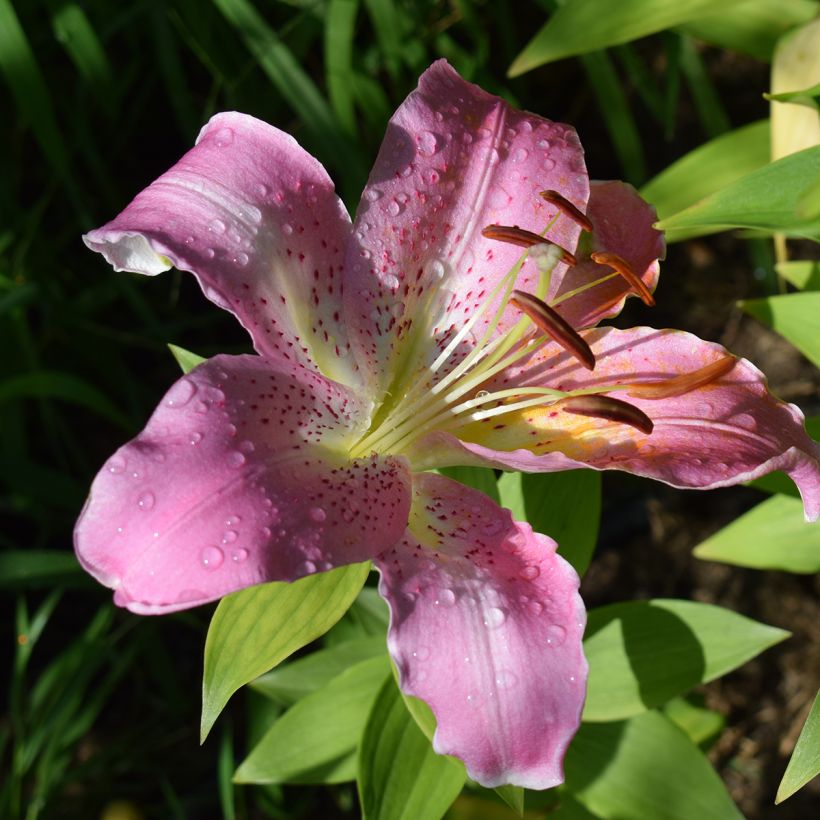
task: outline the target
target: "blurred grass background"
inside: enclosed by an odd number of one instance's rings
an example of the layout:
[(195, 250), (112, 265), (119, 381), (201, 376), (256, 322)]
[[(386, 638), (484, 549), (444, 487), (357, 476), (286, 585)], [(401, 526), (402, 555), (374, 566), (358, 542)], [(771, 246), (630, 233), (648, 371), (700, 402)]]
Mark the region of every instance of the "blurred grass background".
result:
[[(176, 272), (151, 280), (112, 271), (80, 241), (81, 233), (106, 221), (191, 146), (201, 125), (216, 111), (234, 109), (253, 114), (291, 133), (327, 166), (350, 210), (354, 209), (390, 114), (432, 60), (444, 55), (465, 77), (527, 109), (576, 126), (586, 148), (591, 176), (642, 183), (689, 149), (729, 129), (767, 116), (768, 67), (763, 62), (706, 46), (679, 30), (541, 68), (510, 81), (506, 70), (552, 9), (551, 2), (360, 0), (139, 0), (125, 4), (108, 0), (0, 0), (0, 350), (0, 580), (7, 711), (0, 722), (0, 817), (91, 818), (319, 817), (356, 815), (350, 788), (232, 790), (234, 727), (224, 719), (202, 751), (197, 742), (202, 645), (210, 608), (153, 621), (113, 610), (108, 592), (87, 579), (73, 559), (70, 533), (91, 479), (110, 451), (139, 430), (178, 369), (165, 346), (173, 342), (203, 355), (249, 349), (240, 327), (204, 301), (192, 280)], [(769, 292), (773, 286), (771, 250), (764, 240), (726, 246), (757, 279), (742, 274), (744, 292), (720, 291), (718, 312), (740, 295)]]

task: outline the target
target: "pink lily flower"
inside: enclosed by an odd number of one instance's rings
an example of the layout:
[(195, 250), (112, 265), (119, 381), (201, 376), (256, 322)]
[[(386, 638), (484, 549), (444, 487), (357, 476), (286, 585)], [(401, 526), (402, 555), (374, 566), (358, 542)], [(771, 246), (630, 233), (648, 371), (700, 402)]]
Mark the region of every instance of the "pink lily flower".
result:
[(462, 79), (442, 60), (431, 67), (394, 115), (352, 224), (325, 170), (287, 134), (243, 114), (219, 113), (203, 129), (195, 147), (109, 223), (84, 238), (117, 269), (155, 275), (173, 266), (194, 273), (210, 301), (233, 313), (250, 333), (257, 355), (215, 356), (172, 385), (141, 434), (114, 454), (98, 475), (76, 529), (76, 554), (90, 573), (115, 590), (115, 602), (137, 613), (164, 613), (195, 606), (251, 584), (294, 579), (352, 562), (373, 560), (391, 615), (388, 644), (404, 692), (427, 701), (437, 718), (434, 749), (463, 759), (470, 776), (487, 787), (507, 783), (543, 790), (562, 781), (562, 758), (581, 718), (587, 668), (581, 645), (585, 619), (576, 573), (556, 552), (556, 545), (483, 495), (430, 470), (460, 463), (539, 472), (579, 467), (626, 470), (683, 487), (720, 487), (784, 469), (798, 484), (810, 519), (820, 514), (820, 448), (805, 435), (800, 411), (771, 397), (758, 370), (715, 345), (674, 330), (591, 328), (636, 293), (650, 304), (664, 245), (650, 208), (622, 182), (589, 183), (575, 130), (514, 109)]

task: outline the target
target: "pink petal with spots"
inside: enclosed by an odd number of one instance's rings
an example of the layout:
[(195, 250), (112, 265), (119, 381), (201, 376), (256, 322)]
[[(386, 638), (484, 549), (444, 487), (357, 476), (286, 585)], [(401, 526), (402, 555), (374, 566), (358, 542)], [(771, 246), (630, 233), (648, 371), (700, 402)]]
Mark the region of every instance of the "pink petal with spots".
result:
[[(803, 415), (797, 407), (780, 401), (768, 392), (763, 374), (747, 360), (738, 360), (734, 368), (716, 381), (674, 398), (652, 400), (630, 397), (628, 388), (607, 394), (639, 407), (654, 423), (654, 431), (648, 435), (624, 424), (575, 415), (555, 407), (532, 408), (423, 437), (407, 454), (415, 470), (454, 464), (480, 464), (529, 472), (552, 471), (587, 465), (595, 469), (618, 469), (664, 481), (676, 487), (708, 489), (742, 483), (779, 469), (790, 475), (801, 492), (807, 521), (820, 517), (820, 446), (806, 435)], [(597, 386), (651, 382), (694, 371), (728, 354), (722, 346), (701, 340), (690, 334), (673, 330), (601, 328), (583, 333), (598, 360), (594, 372), (588, 371), (554, 345), (545, 349), (535, 362), (504, 381), (504, 385), (541, 385), (567, 391)]]
[(114, 454), (94, 480), (88, 502), (75, 529), (75, 547), (81, 564), (101, 582), (115, 589), (115, 602), (139, 613), (162, 613), (197, 605), (250, 585), (273, 580), (293, 580), (310, 573), (368, 559), (397, 540), (405, 529), (410, 501), (410, 480), (402, 459), (373, 457), (351, 462), (346, 456), (348, 438), (359, 431), (363, 416), (359, 401), (345, 388), (301, 366), (249, 356), (218, 356), (209, 360), (178, 381), (161, 402), (142, 433)]
[[(604, 251), (616, 254), (628, 263), (637, 276), (646, 284), (650, 292), (656, 289), (659, 273), (659, 260), (665, 256), (664, 234), (652, 227), (657, 218), (654, 208), (643, 200), (634, 188), (626, 183), (616, 181), (594, 182), (590, 186), (590, 194), (587, 215), (594, 227), (592, 235), (583, 237), (577, 256), (579, 264), (570, 268), (561, 276), (553, 277), (550, 298), (554, 300), (613, 271), (609, 266), (597, 264), (590, 257), (591, 252)], [(620, 275), (567, 299), (556, 308), (576, 328), (594, 326), (602, 320), (619, 314), (626, 298), (636, 293)]]
[[(521, 248), (483, 238), (480, 230), (493, 223), (516, 225), (540, 233), (553, 213), (537, 193), (554, 188), (584, 211), (589, 190), (582, 149), (573, 129), (514, 109), (502, 100), (465, 81), (442, 59), (422, 74), (419, 84), (394, 114), (358, 209), (347, 264), (345, 299), (351, 332), (364, 371), (371, 373), (383, 389), (418, 333), (431, 361), (521, 255)], [(560, 217), (547, 236), (572, 251), (581, 230), (565, 217)], [(527, 260), (519, 278), (519, 287), (533, 289), (539, 274), (532, 260)], [(510, 310), (509, 322), (518, 317)]]
[(402, 691), (426, 701), (437, 718), (434, 750), (463, 759), (470, 777), (488, 788), (508, 783), (535, 789), (547, 789), (563, 781), (562, 760), (568, 744), (579, 725), (585, 694), (587, 668), (581, 642), (586, 618), (575, 572), (555, 551), (555, 542), (513, 518), (481, 493), (435, 474), (414, 475), (412, 521), (403, 540), (376, 560), (381, 574), (380, 591), (392, 609), (387, 645), (398, 669)]
[(117, 218), (83, 237), (88, 247), (103, 254), (115, 269), (155, 275), (173, 266), (194, 273), (210, 301), (234, 313), (250, 333), (258, 353), (283, 357), (323, 371), (348, 384), (356, 383), (342, 315), (342, 267), (351, 222), (324, 168), (290, 136), (248, 115), (226, 112), (213, 117), (200, 134), (196, 145), (177, 164), (139, 194)]

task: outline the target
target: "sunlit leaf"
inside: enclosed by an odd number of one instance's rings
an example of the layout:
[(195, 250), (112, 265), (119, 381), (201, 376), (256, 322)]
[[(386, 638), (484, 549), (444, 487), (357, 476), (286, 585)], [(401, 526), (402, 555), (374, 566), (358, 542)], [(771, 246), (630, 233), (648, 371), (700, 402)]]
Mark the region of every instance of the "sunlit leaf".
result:
[(385, 683), (375, 701), (363, 735), (360, 748), (358, 785), (363, 817), (381, 820), (439, 820), (461, 790), (465, 780), (464, 767), (460, 762), (435, 754), (429, 741), (409, 713), (392, 676)]
[(207, 359), (183, 348), (169, 343), (168, 347), (185, 375), (201, 363)]
[(743, 310), (776, 331), (790, 342), (816, 365), (820, 366), (820, 291), (807, 291), (802, 293), (794, 293), (740, 302)]
[(659, 712), (648, 712), (626, 721), (596, 724), (583, 724), (570, 745), (565, 761), (566, 789), (579, 801), (597, 816), (622, 820), (742, 820), (742, 816), (733, 803), (724, 785), (703, 754), (680, 729)]
[(593, 722), (617, 720), (643, 712), (687, 691), (699, 683), (710, 681), (738, 667), (767, 648), (787, 638), (790, 633), (751, 620), (730, 610), (710, 605), (680, 600), (656, 600), (620, 603), (594, 609), (589, 612), (584, 648), (590, 667), (587, 699), (583, 715), (584, 720)]
[[(661, 220), (680, 212), (704, 198), (768, 163), (770, 152), (770, 128), (768, 120), (762, 120), (716, 138), (699, 147), (672, 164), (642, 187), (639, 193), (655, 207)], [(675, 241), (720, 228), (709, 229), (667, 230), (667, 241)]]
[(802, 501), (798, 498), (778, 494), (766, 500), (738, 518), (697, 546), (694, 551), (695, 556), (702, 559), (761, 569), (779, 569), (797, 573), (814, 573), (820, 570), (820, 527), (815, 523), (807, 523), (804, 519)]
[(377, 693), (390, 674), (388, 657), (384, 654), (357, 663), (331, 679), (327, 684), (297, 702), (274, 723), (236, 771), (235, 780), (242, 783), (340, 782), (355, 778), (355, 767), (350, 766), (349, 759), (356, 750)]
[(793, 260), (775, 264), (776, 269), (779, 274), (797, 288), (801, 290), (820, 290), (820, 261), (810, 260)]
[(275, 582), (245, 589), (223, 598), (213, 615), (205, 646), (201, 735), (203, 741), (230, 697), (237, 689), (268, 671), (294, 652), (326, 632), (348, 609), (366, 580), (370, 567), (369, 561), (305, 577), (293, 583)]
[(817, 775), (820, 771), (820, 693), (818, 693), (798, 739), (795, 748), (777, 792), (775, 802), (780, 803), (788, 798)]
[[(621, 0), (607, 5), (604, 11), (599, 0), (574, 0), (558, 8), (514, 61), (508, 72), (510, 76), (518, 76), (540, 65), (570, 56), (587, 53), (636, 39), (698, 18), (714, 10), (713, 0)], [(721, 5), (725, 8), (741, 0), (727, 0)]]
[(774, 232), (781, 231), (790, 235), (820, 239), (820, 220), (816, 218), (800, 218), (797, 213), (797, 205), (804, 191), (820, 175), (820, 145), (793, 154), (749, 173), (694, 205), (661, 220), (658, 227), (664, 230), (703, 232), (736, 228), (748, 228)]
[(686, 698), (679, 697), (671, 700), (663, 707), (664, 714), (677, 726), (684, 731), (692, 742), (703, 748), (717, 737), (723, 729), (726, 723), (726, 717), (718, 712), (689, 702)]

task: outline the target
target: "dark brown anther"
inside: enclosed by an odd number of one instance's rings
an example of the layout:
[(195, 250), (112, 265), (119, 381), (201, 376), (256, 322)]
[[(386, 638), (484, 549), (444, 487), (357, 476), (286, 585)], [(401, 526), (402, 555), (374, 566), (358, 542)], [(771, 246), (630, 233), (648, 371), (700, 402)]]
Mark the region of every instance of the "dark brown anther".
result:
[(593, 225), (589, 218), (584, 214), (574, 205), (557, 191), (553, 190), (541, 191), (540, 196), (547, 202), (553, 205), (557, 208), (569, 218), (575, 222), (584, 230), (588, 232), (593, 232)]
[(590, 371), (594, 370), (595, 364), (595, 358), (589, 346), (573, 327), (551, 307), (535, 296), (522, 291), (514, 290), (509, 302), (528, 316), (540, 331), (552, 338), (568, 352), (574, 356)]
[(642, 279), (636, 274), (625, 260), (616, 254), (608, 252), (593, 252), (591, 255), (592, 260), (598, 264), (610, 266), (625, 279), (646, 305), (651, 307), (655, 305), (654, 297)]
[[(556, 244), (536, 233), (514, 226), (491, 225), (486, 227), (482, 230), (482, 235), (487, 238), (502, 241), (522, 247), (529, 248), (539, 244), (555, 245)], [(574, 255), (561, 247), (563, 262), (570, 266), (576, 265), (577, 261)]]
[(733, 369), (737, 360), (734, 356), (727, 355), (695, 371), (678, 375), (669, 379), (630, 386), (627, 394), (632, 397), (651, 400), (673, 398), (683, 395), (713, 382), (725, 375)]
[(652, 420), (641, 410), (633, 405), (618, 399), (599, 395), (589, 395), (568, 398), (558, 403), (561, 409), (574, 414), (606, 420), (628, 425), (648, 435), (652, 433), (654, 426)]

